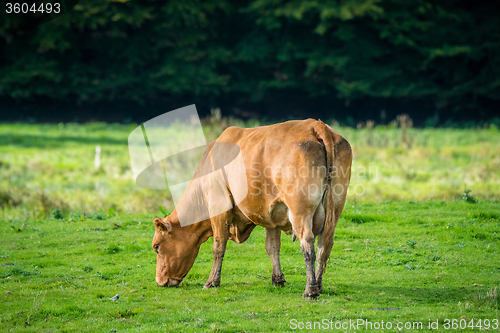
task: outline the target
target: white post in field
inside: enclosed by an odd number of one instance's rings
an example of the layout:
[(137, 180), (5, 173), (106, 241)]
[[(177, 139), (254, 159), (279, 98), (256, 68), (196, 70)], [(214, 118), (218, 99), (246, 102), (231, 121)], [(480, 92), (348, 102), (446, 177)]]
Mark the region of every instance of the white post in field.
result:
[(97, 144), (95, 151), (94, 165), (95, 169), (99, 169), (100, 167), (101, 161), (100, 156), (101, 158), (101, 147), (98, 145)]

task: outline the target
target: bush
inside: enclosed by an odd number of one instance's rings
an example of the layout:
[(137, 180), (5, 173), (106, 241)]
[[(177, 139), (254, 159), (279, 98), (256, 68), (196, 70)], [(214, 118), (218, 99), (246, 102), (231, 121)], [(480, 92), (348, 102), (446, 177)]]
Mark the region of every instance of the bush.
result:
[(409, 247), (414, 248), (416, 246), (417, 242), (413, 240), (410, 240), (406, 242), (408, 246), (411, 246)]
[(54, 219), (63, 219), (64, 217), (62, 211), (59, 209), (54, 209), (51, 213), (51, 217)]
[(86, 216), (87, 218), (97, 220), (106, 220), (106, 216), (100, 213), (94, 213), (96, 214), (91, 214)]
[(469, 203), (475, 204), (477, 203), (477, 199), (472, 195), (469, 193), (473, 192), (469, 189), (465, 189), (463, 195), (462, 193), (461, 199)]
[(105, 248), (106, 253), (110, 254), (114, 254), (119, 252), (121, 249), (117, 244), (111, 243), (111, 245), (110, 243), (106, 249)]

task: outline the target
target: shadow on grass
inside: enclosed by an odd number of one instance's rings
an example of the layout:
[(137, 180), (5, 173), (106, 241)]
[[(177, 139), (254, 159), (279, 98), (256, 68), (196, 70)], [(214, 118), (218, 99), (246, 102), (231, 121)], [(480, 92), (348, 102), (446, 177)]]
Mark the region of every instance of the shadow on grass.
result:
[(56, 136), (32, 135), (20, 135), (2, 134), (0, 137), (0, 146), (10, 145), (25, 148), (52, 148), (62, 147), (69, 143), (75, 143), (93, 145), (101, 144), (114, 145), (126, 145), (128, 141), (105, 137), (101, 138), (95, 137), (69, 136), (68, 135)]
[(348, 302), (356, 302), (368, 304), (372, 308), (404, 308), (419, 304), (432, 305), (436, 305), (445, 303), (452, 304), (464, 303), (470, 300), (471, 295), (479, 289), (463, 287), (448, 287), (442, 288), (442, 286), (428, 287), (414, 287), (380, 286), (375, 286), (363, 284), (340, 284), (335, 286), (336, 290), (331, 286), (324, 289), (322, 296), (335, 297), (339, 297), (343, 298)]
[[(474, 293), (480, 292), (487, 293), (484, 289), (461, 287), (444, 287), (440, 286), (430, 287), (418, 287), (374, 286), (366, 284), (336, 284), (332, 285), (324, 285), (324, 289), (318, 300), (336, 299), (360, 307), (364, 310), (382, 311), (389, 308), (401, 310), (420, 305), (424, 306), (451, 304), (456, 305), (460, 302), (464, 304), (469, 301)], [(217, 294), (219, 290), (225, 293), (237, 292), (242, 294), (235, 298), (243, 298), (247, 295), (256, 293), (265, 296), (279, 295), (283, 297), (301, 298), (305, 287), (305, 283), (287, 283), (286, 287), (272, 287), (270, 280), (268, 284), (257, 281), (250, 276), (246, 281), (234, 281), (222, 282), (220, 287), (212, 288), (206, 294)], [(169, 292), (181, 292), (181, 290), (188, 292), (195, 292), (203, 290), (203, 283), (196, 281), (183, 281), (179, 287), (168, 289)], [(162, 288), (157, 288), (161, 292)]]

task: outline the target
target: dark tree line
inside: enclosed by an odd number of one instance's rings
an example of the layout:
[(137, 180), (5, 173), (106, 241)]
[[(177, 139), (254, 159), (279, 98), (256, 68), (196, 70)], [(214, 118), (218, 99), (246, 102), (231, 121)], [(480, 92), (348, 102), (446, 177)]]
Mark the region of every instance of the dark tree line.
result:
[(187, 1), (112, 1), (82, 0), (65, 15), (32, 29), (16, 29), (4, 16), (0, 28), (0, 96), (3, 100), (33, 103), (53, 101), (84, 106), (136, 102), (140, 105), (177, 101), (198, 102), (205, 106), (231, 105), (237, 113), (240, 109), (256, 110), (264, 103), (270, 108), (283, 102), (289, 108), (326, 107), (351, 108), (356, 117), (381, 117), (387, 105), (406, 105), (411, 108), (416, 103), (430, 115), (440, 110), (494, 114), (500, 97), (500, 1), (426, 0), (282, 1), (278, 0), (233, 1), (225, 0)]

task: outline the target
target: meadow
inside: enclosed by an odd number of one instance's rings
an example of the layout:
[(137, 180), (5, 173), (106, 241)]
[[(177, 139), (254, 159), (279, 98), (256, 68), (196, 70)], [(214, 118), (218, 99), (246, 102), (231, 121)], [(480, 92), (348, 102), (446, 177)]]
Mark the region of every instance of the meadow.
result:
[[(138, 124), (0, 124), (0, 231), (4, 236), (0, 241), (0, 325), (2, 331), (129, 332), (252, 332), (293, 331), (293, 323), (328, 320), (334, 323), (361, 319), (373, 322), (407, 323), (422, 322), (423, 328), (402, 331), (446, 331), (446, 319), (468, 324), (463, 332), (485, 330), (500, 331), (493, 320), (500, 319), (500, 201), (500, 131), (494, 126), (478, 129), (410, 128), (400, 121), (387, 126), (361, 126), (357, 129), (333, 125), (352, 145), (354, 152), (353, 173), (348, 202), (336, 230), (336, 240), (324, 280), (325, 292), (316, 300), (304, 301), (301, 296), (305, 285), (304, 263), (298, 243), (283, 235), (281, 258), (287, 286), (278, 289), (271, 285), (271, 263), (265, 251), (263, 228), (257, 228), (245, 244), (230, 243), (224, 260), (221, 288), (202, 290), (212, 264), (211, 239), (203, 245), (192, 270), (179, 288), (158, 288), (154, 281), (156, 255), (151, 248), (154, 216), (160, 216), (159, 202), (171, 211), (173, 205), (168, 192), (141, 189), (135, 185), (130, 168), (126, 137)], [(219, 118), (215, 115), (202, 123), (207, 139), (215, 139), (228, 125), (259, 126), (259, 122)], [(97, 144), (102, 152), (100, 168), (94, 168), (94, 157)], [(429, 320), (439, 324), (438, 330), (428, 328)], [(107, 298), (120, 293), (120, 299), (115, 302)], [(362, 328), (330, 331), (366, 331)]]

